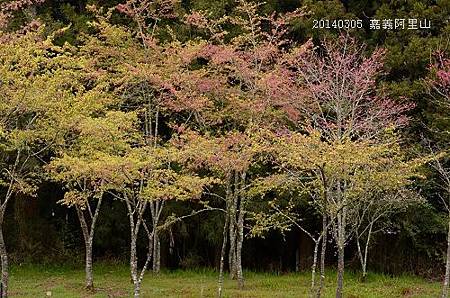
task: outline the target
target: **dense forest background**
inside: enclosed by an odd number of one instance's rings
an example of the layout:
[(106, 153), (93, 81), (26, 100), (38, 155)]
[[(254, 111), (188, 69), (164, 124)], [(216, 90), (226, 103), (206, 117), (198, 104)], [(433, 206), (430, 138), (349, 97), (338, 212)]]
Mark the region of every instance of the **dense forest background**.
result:
[[(401, 101), (405, 97), (416, 105), (408, 112), (411, 120), (406, 129), (402, 129), (402, 145), (405, 151), (414, 154), (422, 150), (424, 136), (433, 142), (443, 144), (448, 148), (450, 124), (447, 111), (442, 109), (423, 82), (428, 77), (437, 52), (450, 53), (450, 0), (424, 1), (413, 0), (391, 1), (332, 1), (268, 0), (260, 7), (261, 13), (276, 12), (288, 12), (305, 6), (309, 13), (297, 21), (288, 36), (302, 44), (310, 38), (317, 44), (324, 37), (337, 38), (342, 31), (335, 29), (312, 29), (313, 19), (365, 19), (365, 28), (352, 32), (358, 39), (368, 45), (366, 51), (371, 52), (378, 46), (385, 48), (387, 52), (381, 84), (393, 99)], [(439, 174), (430, 166), (423, 170), (428, 179), (418, 180), (416, 187), (427, 202), (404, 209), (389, 219), (389, 226), (373, 236), (369, 257), (370, 270), (394, 274), (409, 272), (432, 278), (440, 278), (444, 272), (447, 231), (447, 213), (441, 199), (442, 193)], [(17, 195), (8, 207), (3, 230), (12, 264), (39, 263), (69, 263), (80, 266), (83, 262), (84, 250), (83, 236), (75, 209), (58, 203), (64, 196), (65, 190), (63, 185), (53, 181), (42, 180), (38, 187), (36, 196)], [(161, 268), (218, 267), (222, 241), (223, 214), (212, 211), (187, 218), (172, 225), (161, 233)], [(293, 228), (283, 233), (271, 230), (263, 237), (245, 237), (242, 260), (244, 268), (282, 273), (283, 272), (310, 269), (314, 244), (301, 230)], [(56, 43), (63, 45), (66, 41), (76, 46), (85, 34), (90, 34), (92, 29), (86, 24), (96, 17), (86, 6), (114, 7), (121, 1), (69, 1), (47, 0), (15, 13), (13, 26), (19, 27), (30, 19), (39, 18), (46, 26), (48, 33), (71, 25), (56, 37)], [(122, 202), (111, 198), (104, 201), (99, 217), (93, 247), (95, 260), (127, 263), (129, 256), (129, 226), (127, 220), (127, 211)], [(367, 29), (368, 20), (374, 17), (379, 19), (390, 18), (425, 18), (431, 21), (431, 30), (371, 30)], [(188, 12), (195, 10), (208, 10), (217, 18), (231, 13), (235, 3), (229, 0), (183, 0), (177, 9)], [(187, 214), (196, 206), (196, 202), (169, 201), (161, 214), (164, 219), (174, 213), (178, 215)], [(321, 219), (306, 205), (301, 211), (304, 226), (312, 230), (321, 226)], [(175, 29), (178, 37), (183, 40), (192, 39), (192, 34), (178, 19), (165, 21)], [(355, 243), (350, 242), (347, 249), (347, 268), (359, 268)], [(326, 260), (327, 265), (336, 265), (336, 257), (333, 250), (328, 250)], [(113, 19), (115, 23), (132, 25), (130, 20), (122, 15), (116, 15)], [(146, 247), (146, 242), (138, 244), (139, 251), (145, 255)], [(448, 134), (433, 134), (434, 126)]]

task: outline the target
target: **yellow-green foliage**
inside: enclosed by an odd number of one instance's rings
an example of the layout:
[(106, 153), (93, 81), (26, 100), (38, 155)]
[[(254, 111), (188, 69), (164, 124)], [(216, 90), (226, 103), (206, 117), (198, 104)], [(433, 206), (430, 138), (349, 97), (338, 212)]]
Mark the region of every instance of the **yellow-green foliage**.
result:
[(50, 39), (43, 38), (40, 31), (23, 34), (8, 34), (0, 32), (0, 39), (2, 43), (0, 50), (0, 123), (1, 139), (0, 143), (2, 170), (1, 174), (2, 184), (9, 185), (12, 192), (22, 192), (31, 194), (34, 189), (32, 183), (39, 171), (40, 156), (50, 152), (51, 148), (63, 142), (65, 132), (63, 128), (72, 125), (67, 119), (71, 119), (76, 96), (82, 89), (79, 80), (83, 61), (74, 58), (73, 49), (67, 45), (60, 47), (53, 45)]
[[(400, 148), (398, 137), (388, 135), (384, 141), (377, 143), (365, 140), (356, 141), (348, 140), (329, 142), (324, 141), (317, 132), (310, 135), (305, 135), (298, 133), (292, 133), (277, 140), (275, 145), (277, 149), (277, 158), (282, 170), (296, 173), (298, 178), (309, 182), (311, 187), (323, 194), (326, 192), (330, 202), (334, 202), (339, 205), (332, 208), (338, 210), (342, 204), (348, 205), (352, 203), (369, 197), (373, 198), (377, 194), (385, 194), (399, 191), (410, 186), (414, 179), (421, 177), (419, 170), (420, 166), (424, 165), (427, 159), (416, 159), (408, 160)], [(330, 199), (334, 196), (336, 191), (334, 187), (338, 182), (342, 184), (343, 200), (336, 200)]]

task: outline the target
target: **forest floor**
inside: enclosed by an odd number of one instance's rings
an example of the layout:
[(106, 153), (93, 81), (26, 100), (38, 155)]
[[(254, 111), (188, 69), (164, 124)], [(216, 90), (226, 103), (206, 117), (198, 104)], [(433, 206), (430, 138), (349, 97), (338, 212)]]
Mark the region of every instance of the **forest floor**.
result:
[[(10, 274), (11, 279), (9, 289), (11, 297), (61, 297), (65, 298), (80, 297), (90, 298), (99, 297), (131, 297), (132, 289), (128, 268), (123, 265), (94, 264), (94, 282), (97, 290), (93, 293), (83, 290), (84, 270), (80, 268), (76, 269), (65, 266), (60, 267), (28, 266), (13, 267)], [(430, 282), (420, 278), (409, 276), (393, 277), (377, 274), (369, 274), (366, 283), (361, 283), (357, 274), (347, 272), (345, 278), (345, 297), (353, 298), (360, 297), (439, 297), (440, 284), (436, 282)], [(199, 270), (195, 271), (165, 271), (158, 275), (148, 272), (144, 277), (141, 297), (215, 297), (217, 286), (217, 273), (211, 270)], [(284, 297), (307, 297), (310, 284), (310, 276), (309, 272), (278, 275), (266, 273), (245, 272), (245, 289), (241, 291), (237, 289), (236, 281), (225, 278), (224, 297)], [(330, 271), (327, 276), (325, 293), (324, 297), (334, 297), (335, 273)]]

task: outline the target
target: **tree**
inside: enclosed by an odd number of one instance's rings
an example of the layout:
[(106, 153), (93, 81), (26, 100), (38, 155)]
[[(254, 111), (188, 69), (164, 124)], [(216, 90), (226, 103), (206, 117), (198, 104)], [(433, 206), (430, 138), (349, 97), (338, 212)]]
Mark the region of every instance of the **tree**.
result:
[[(181, 149), (171, 145), (171, 124), (161, 120), (171, 117), (173, 113), (189, 110), (191, 106), (183, 106), (182, 99), (186, 99), (189, 94), (179, 91), (180, 74), (185, 63), (179, 54), (182, 47), (176, 42), (164, 44), (160, 42), (147, 25), (146, 21), (154, 22), (153, 7), (130, 2), (117, 8), (131, 17), (136, 21), (138, 29), (136, 36), (130, 28), (110, 24), (111, 10), (103, 17), (100, 10), (94, 10), (99, 14), (97, 22), (93, 23), (96, 33), (87, 37), (82, 48), (83, 54), (93, 58), (90, 66), (98, 77), (97, 80), (110, 88), (110, 93), (115, 99), (114, 104), (109, 109), (116, 109), (132, 116), (132, 130), (124, 137), (128, 145), (119, 152), (108, 152), (103, 179), (108, 188), (107, 193), (124, 202), (127, 209), (130, 228), (130, 271), (134, 286), (134, 296), (139, 297), (141, 284), (147, 268), (152, 260), (154, 272), (158, 272), (160, 267), (160, 242), (159, 237), (162, 212), (167, 200), (190, 200), (200, 196), (204, 186), (210, 183), (209, 179), (200, 177), (184, 169), (180, 160)], [(137, 246), (139, 234), (143, 229), (148, 239), (147, 257), (141, 269), (138, 263)], [(152, 220), (150, 226), (145, 219), (148, 214)], [(168, 133), (164, 134), (164, 128)]]
[(2, 44), (0, 51), (0, 96), (1, 100), (0, 105), (1, 169), (1, 186), (3, 190), (3, 197), (0, 207), (0, 253), (2, 265), (2, 273), (3, 297), (8, 296), (8, 257), (2, 227), (8, 203), (17, 194), (34, 195), (40, 176), (42, 163), (50, 152), (51, 148), (61, 143), (64, 134), (58, 125), (70, 112), (70, 103), (73, 99), (73, 91), (77, 89), (77, 78), (74, 71), (78, 66), (72, 55), (70, 47), (57, 47), (52, 44), (51, 38), (43, 39), (41, 31), (18, 34), (14, 33), (8, 34), (0, 32), (0, 37)]
[[(299, 216), (299, 207), (308, 204), (315, 205), (312, 203), (317, 201), (317, 192), (313, 188), (308, 186), (307, 177), (300, 178), (290, 169), (284, 168), (290, 175), (282, 174), (275, 174), (267, 178), (260, 181), (258, 187), (266, 188), (277, 191), (278, 195), (286, 194), (289, 198), (284, 200), (276, 198), (268, 202), (269, 210), (253, 214), (253, 219), (255, 223), (252, 228), (252, 235), (262, 236), (266, 232), (272, 229), (278, 230), (283, 234), (287, 231), (291, 230), (293, 226), (297, 228), (304, 233), (314, 242), (313, 255), (313, 259), (311, 269), (311, 280), (310, 295), (313, 297), (320, 297), (324, 286), (325, 278), (325, 257), (328, 233), (332, 220), (327, 220), (327, 214), (320, 214), (322, 217), (322, 231), (316, 233), (307, 229), (305, 222), (305, 218)], [(321, 245), (320, 250), (320, 283), (318, 288), (316, 282), (316, 274), (318, 262), (319, 248), (320, 243)], [(298, 194), (299, 198), (296, 198), (294, 194)], [(304, 199), (305, 193), (308, 198)], [(320, 210), (316, 204), (316, 209)]]
[(213, 193), (205, 193), (221, 199), (225, 202), (225, 216), (223, 232), (223, 240), (222, 244), (219, 268), (219, 283), (218, 296), (222, 294), (224, 266), (225, 257), (228, 243), (229, 240), (229, 251), (228, 255), (230, 270), (230, 274), (236, 276), (240, 288), (242, 288), (244, 280), (242, 266), (242, 251), (244, 236), (244, 219), (246, 215), (249, 202), (249, 198), (248, 191), (257, 174), (251, 171), (257, 159), (261, 157), (261, 148), (257, 144), (252, 136), (237, 132), (230, 132), (223, 136), (203, 136), (193, 132), (185, 132), (180, 136), (184, 149), (184, 162), (192, 168), (199, 170), (208, 170), (213, 178), (211, 178), (224, 188), (224, 195), (220, 191)]
[[(359, 45), (352, 37), (342, 35), (337, 42), (323, 41), (321, 51), (303, 52), (299, 55), (293, 55), (292, 64), (297, 70), (299, 83), (304, 84), (307, 91), (307, 101), (299, 102), (297, 106), (302, 112), (302, 117), (297, 123), (298, 128), (309, 133), (317, 130), (324, 142), (337, 147), (350, 146), (353, 141), (356, 145), (361, 142), (366, 146), (375, 148), (392, 141), (383, 137), (389, 129), (395, 129), (405, 124), (407, 119), (403, 114), (411, 105), (397, 103), (378, 92), (376, 80), (382, 72), (384, 50), (376, 50), (368, 58), (364, 57), (364, 46)], [(347, 228), (351, 210), (348, 192), (351, 193), (353, 185), (347, 181), (352, 167), (342, 172), (343, 177), (335, 176), (341, 172), (332, 172), (332, 177), (323, 177), (322, 184), (327, 185), (324, 189), (327, 194), (327, 203), (333, 203), (325, 208), (330, 215), (335, 215), (332, 233), (338, 249), (338, 283), (336, 297), (342, 297), (344, 265), (344, 248), (349, 235)], [(325, 166), (340, 169), (339, 165), (334, 163)], [(345, 165), (347, 161), (340, 159), (333, 159)], [(321, 173), (326, 173), (322, 168)]]
[[(153, 255), (153, 233), (158, 227), (154, 225), (152, 231), (148, 226), (144, 214), (150, 202), (158, 201), (177, 200), (189, 200), (197, 198), (202, 194), (204, 186), (209, 183), (209, 179), (196, 176), (185, 172), (177, 167), (178, 151), (170, 147), (161, 147), (155, 148), (149, 147), (130, 148), (124, 156), (116, 156), (109, 158), (108, 172), (110, 176), (104, 179), (110, 184), (109, 193), (125, 203), (128, 213), (130, 228), (130, 267), (134, 288), (134, 296), (139, 298), (141, 285), (145, 272)], [(148, 240), (148, 248), (147, 257), (141, 270), (138, 269), (137, 242), (141, 227), (145, 230)], [(159, 218), (160, 213), (155, 215)]]
[[(261, 173), (251, 170), (259, 165), (264, 154), (260, 149), (257, 130), (264, 127), (279, 128), (292, 110), (288, 101), (298, 91), (292, 81), (284, 64), (284, 59), (292, 46), (286, 38), (290, 21), (303, 15), (301, 10), (284, 15), (262, 15), (259, 11), (261, 4), (238, 0), (238, 4), (231, 15), (215, 19), (208, 12), (195, 11), (185, 17), (185, 22), (195, 28), (198, 35), (208, 36), (207, 40), (200, 42), (200, 48), (194, 56), (199, 64), (191, 72), (197, 80), (198, 97), (206, 100), (204, 107), (196, 116), (197, 127), (193, 127), (205, 144), (204, 151), (208, 148), (213, 149), (203, 157), (206, 166), (222, 181), (226, 213), (220, 265), (218, 295), (222, 294), (224, 260), (229, 241), (228, 261), (232, 278), (236, 277), (240, 288), (244, 286), (241, 259), (243, 236), (243, 230), (249, 197), (247, 191)], [(192, 154), (198, 154), (194, 149)], [(198, 141), (190, 140), (194, 144)], [(205, 145), (209, 143), (217, 146)]]
[[(163, 135), (161, 127), (173, 125), (165, 122), (161, 119), (174, 117), (173, 113), (189, 110), (196, 103), (191, 103), (183, 106), (184, 100), (189, 99), (189, 95), (184, 88), (180, 91), (182, 79), (192, 80), (186, 77), (179, 78), (185, 66), (182, 45), (176, 40), (171, 28), (161, 29), (159, 23), (166, 20), (171, 20), (177, 17), (176, 9), (177, 1), (135, 1), (131, 0), (117, 6), (117, 10), (131, 18), (136, 27), (129, 31), (136, 33), (136, 37), (132, 41), (134, 45), (133, 50), (128, 52), (129, 56), (123, 62), (125, 69), (119, 70), (123, 77), (123, 81), (119, 90), (123, 95), (123, 105), (138, 111), (142, 129), (142, 136), (146, 146), (152, 146), (156, 148), (163, 144), (165, 137), (170, 138), (170, 134)], [(152, 247), (153, 251), (152, 268), (154, 273), (160, 273), (160, 239), (158, 226), (161, 220), (161, 215), (166, 202), (161, 198), (155, 198), (148, 201), (153, 228), (152, 235)], [(173, 40), (165, 41), (162, 35), (169, 34)]]
[(47, 167), (50, 174), (55, 180), (63, 183), (67, 190), (60, 203), (71, 207), (75, 207), (82, 231), (85, 244), (85, 257), (86, 289), (94, 290), (92, 266), (92, 249), (96, 225), (105, 191), (108, 189), (105, 172), (108, 168), (108, 156), (121, 153), (127, 146), (127, 136), (133, 126), (133, 118), (125, 113), (109, 111), (102, 117), (91, 117), (101, 112), (102, 108), (97, 105), (93, 107), (87, 108), (88, 98), (96, 98), (97, 104), (99, 103), (98, 98), (103, 94), (96, 89), (84, 95), (80, 101), (84, 107), (77, 110), (85, 115), (76, 114), (72, 128), (73, 130), (66, 133), (68, 137), (65, 144), (59, 147), (58, 154)]
[[(361, 207), (365, 207), (371, 195), (395, 193), (405, 188), (411, 183), (411, 179), (417, 176), (417, 169), (424, 162), (420, 160), (407, 161), (401, 151), (396, 138), (382, 144), (374, 144), (369, 141), (352, 141), (348, 140), (338, 141), (332, 143), (324, 142), (321, 134), (317, 132), (308, 136), (301, 133), (290, 133), (278, 139), (277, 158), (282, 170), (286, 173), (280, 183), (297, 184), (300, 189), (307, 189), (311, 199), (311, 203), (322, 215), (327, 217), (328, 223), (323, 226), (319, 238), (315, 238), (314, 260), (317, 260), (317, 251), (320, 240), (330, 227), (334, 238), (338, 241), (339, 226), (338, 217), (342, 216), (345, 224), (345, 238), (341, 239), (343, 247), (350, 238)], [(312, 293), (320, 295), (320, 289), (316, 291), (314, 287), (314, 277), (316, 262), (313, 263)], [(336, 188), (337, 180), (345, 186), (340, 189)], [(345, 216), (340, 215), (342, 210), (346, 211)], [(289, 219), (295, 219), (295, 215), (289, 215)]]
[[(431, 163), (432, 166), (439, 175), (440, 184), (440, 189), (445, 195), (440, 197), (446, 208), (448, 221), (447, 242), (447, 247), (445, 273), (441, 297), (448, 297), (449, 286), (450, 282), (450, 211), (449, 207), (450, 201), (450, 171), (447, 165), (449, 142), (447, 125), (446, 124), (446, 115), (442, 116), (438, 114), (432, 123), (431, 134), (434, 139), (433, 145), (428, 141), (428, 148), (435, 157)], [(437, 62), (431, 66), (431, 73), (426, 82), (430, 90), (430, 94), (435, 95), (435, 103), (444, 113), (449, 111), (450, 105), (450, 59), (444, 57), (443, 53), (438, 53)]]
[(366, 189), (370, 192), (363, 196), (361, 200), (357, 202), (355, 209), (357, 210), (353, 223), (352, 229), (356, 243), (358, 256), (361, 264), (362, 274), (362, 281), (366, 282), (367, 271), (368, 254), (371, 242), (375, 234), (389, 230), (392, 226), (390, 219), (395, 215), (405, 211), (415, 204), (419, 204), (423, 203), (423, 199), (415, 192), (405, 187), (388, 191), (381, 189), (376, 189), (369, 187)]
[[(442, 182), (442, 186), (441, 187), (447, 198), (447, 200), (441, 196), (441, 199), (444, 204), (446, 208), (448, 213), (448, 217), (450, 217), (448, 198), (450, 193), (450, 170), (446, 167), (444, 162), (439, 159), (443, 158), (436, 154), (435, 160), (432, 163), (432, 165), (438, 173), (440, 178)], [(441, 297), (448, 297), (448, 293), (450, 276), (450, 260), (449, 262), (450, 256), (450, 232), (448, 232), (447, 243), (447, 250), (446, 257), (445, 274), (443, 284)], [(448, 228), (450, 231), (450, 223)]]

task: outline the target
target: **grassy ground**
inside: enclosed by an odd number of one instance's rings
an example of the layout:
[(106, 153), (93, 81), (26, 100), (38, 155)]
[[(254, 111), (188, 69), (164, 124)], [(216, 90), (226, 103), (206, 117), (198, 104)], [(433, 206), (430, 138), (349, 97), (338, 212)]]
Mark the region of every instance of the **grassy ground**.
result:
[[(132, 287), (127, 266), (95, 264), (94, 277), (96, 292), (91, 294), (83, 289), (84, 273), (83, 269), (71, 269), (66, 267), (52, 268), (35, 266), (13, 267), (11, 271), (10, 297), (62, 297), (66, 298), (77, 297), (130, 297)], [(214, 297), (216, 292), (217, 273), (206, 270), (204, 271), (180, 271), (164, 272), (159, 275), (146, 274), (142, 287), (142, 297)], [(345, 297), (438, 297), (440, 285), (416, 277), (406, 276), (393, 278), (382, 275), (370, 274), (365, 284), (358, 281), (358, 276), (346, 272), (345, 281)], [(307, 273), (278, 275), (259, 273), (245, 272), (246, 282), (246, 290), (239, 291), (236, 287), (236, 282), (226, 279), (224, 297), (307, 297), (311, 276)], [(329, 271), (326, 284), (325, 297), (333, 297), (335, 282), (335, 274)]]

